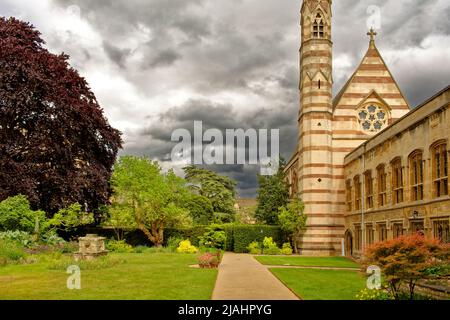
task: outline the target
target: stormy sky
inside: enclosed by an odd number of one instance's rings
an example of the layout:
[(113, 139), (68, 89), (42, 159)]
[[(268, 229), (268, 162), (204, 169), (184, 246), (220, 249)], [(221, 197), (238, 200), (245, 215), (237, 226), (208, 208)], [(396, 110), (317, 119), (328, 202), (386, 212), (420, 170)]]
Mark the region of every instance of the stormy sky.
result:
[[(172, 130), (179, 128), (191, 129), (195, 120), (202, 121), (205, 128), (231, 129), (244, 128), (280, 129), (280, 147), (283, 157), (290, 158), (296, 144), (298, 103), (298, 86), (299, 12), (302, 0), (38, 0), (0, 0), (0, 16), (13, 16), (30, 22), (41, 31), (50, 51), (56, 53), (64, 52), (70, 55), (70, 62), (90, 84), (112, 125), (122, 131), (125, 144), (121, 154), (147, 155), (160, 160), (165, 168), (178, 165), (170, 162), (170, 154), (174, 144), (170, 142)], [(380, 8), (381, 25), (378, 31), (377, 45), (410, 104), (414, 107), (449, 84), (450, 64), (450, 0), (335, 0), (333, 4), (334, 78), (335, 82), (334, 93), (337, 93), (359, 63), (368, 46), (367, 22), (373, 12), (367, 12), (370, 5)], [(241, 197), (255, 196), (258, 168), (254, 166), (222, 166), (214, 165), (214, 169), (237, 180)]]

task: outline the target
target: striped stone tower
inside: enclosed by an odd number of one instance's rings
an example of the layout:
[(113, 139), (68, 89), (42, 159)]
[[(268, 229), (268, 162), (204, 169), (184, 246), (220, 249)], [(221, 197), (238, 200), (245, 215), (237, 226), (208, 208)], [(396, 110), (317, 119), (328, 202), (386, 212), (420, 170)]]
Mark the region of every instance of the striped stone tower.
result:
[(305, 255), (332, 255), (339, 251), (344, 225), (344, 216), (338, 212), (333, 213), (333, 206), (337, 200), (333, 179), (332, 118), (333, 114), (332, 95), (332, 45), (331, 33), (332, 23), (332, 0), (304, 0), (301, 10), (301, 34), (300, 63), (300, 103), (299, 126), (298, 163), (298, 193), (305, 205), (305, 213), (308, 217), (308, 226), (307, 230), (300, 240), (301, 253)]

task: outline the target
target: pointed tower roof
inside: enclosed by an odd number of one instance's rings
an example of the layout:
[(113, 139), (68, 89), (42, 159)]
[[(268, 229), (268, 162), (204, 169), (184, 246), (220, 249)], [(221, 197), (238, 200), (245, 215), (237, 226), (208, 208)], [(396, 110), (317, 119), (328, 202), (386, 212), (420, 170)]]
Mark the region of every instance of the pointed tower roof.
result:
[(338, 94), (333, 101), (333, 110), (341, 109), (343, 110), (347, 109), (354, 110), (371, 92), (375, 92), (389, 107), (392, 110), (403, 110), (398, 113), (404, 113), (410, 110), (409, 104), (404, 96), (376, 46), (375, 41), (376, 32), (372, 28), (367, 34), (370, 38), (369, 47), (359, 66)]

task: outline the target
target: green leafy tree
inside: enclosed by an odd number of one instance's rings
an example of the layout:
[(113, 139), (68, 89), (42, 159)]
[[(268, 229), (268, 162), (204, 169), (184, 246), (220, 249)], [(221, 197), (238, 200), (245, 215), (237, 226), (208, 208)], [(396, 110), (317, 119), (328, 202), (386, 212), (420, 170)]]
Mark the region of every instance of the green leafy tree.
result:
[(228, 177), (220, 175), (212, 171), (194, 166), (189, 166), (184, 168), (186, 180), (191, 183), (191, 189), (200, 195), (205, 197), (210, 200), (215, 213), (219, 213), (228, 216), (223, 220), (234, 220), (235, 211), (234, 207), (236, 194), (236, 182)]
[(194, 193), (190, 193), (184, 203), (184, 208), (189, 209), (189, 214), (192, 218), (195, 224), (207, 225), (213, 222), (214, 218), (214, 212), (213, 207), (210, 200), (204, 196)]
[(138, 227), (152, 243), (159, 247), (162, 246), (164, 238), (164, 229), (173, 225), (182, 226), (192, 224), (192, 220), (188, 214), (188, 210), (183, 207), (182, 203), (189, 195), (185, 180), (178, 177), (171, 171), (165, 175), (161, 173), (161, 169), (158, 163), (147, 158), (143, 157), (124, 156), (119, 159), (115, 166), (113, 175), (111, 180), (114, 192), (113, 203), (113, 208), (126, 215), (131, 214), (134, 219), (132, 221), (126, 217), (123, 221), (130, 223), (129, 228)]
[(297, 239), (306, 228), (307, 216), (303, 213), (304, 209), (304, 205), (301, 200), (295, 199), (290, 201), (287, 205), (279, 208), (278, 222), (282, 230), (287, 233), (292, 244), (295, 252), (296, 254), (298, 251)]
[(48, 229), (56, 231), (57, 230), (72, 230), (82, 226), (87, 225), (94, 223), (94, 217), (92, 213), (85, 212), (80, 204), (76, 203), (71, 205), (67, 208), (59, 210), (51, 219), (46, 222)]
[(114, 231), (117, 240), (120, 241), (124, 240), (125, 234), (127, 229), (131, 227), (136, 227), (135, 220), (132, 208), (122, 205), (117, 202), (113, 201), (113, 203), (108, 209), (108, 213), (106, 221), (102, 224), (106, 227), (111, 227)]
[(268, 224), (269, 225), (277, 225), (278, 208), (286, 206), (289, 200), (289, 185), (286, 183), (284, 171), (286, 165), (284, 160), (280, 158), (280, 164), (278, 172), (274, 175), (270, 176), (258, 176), (259, 184), (259, 188), (257, 192), (258, 207), (256, 208), (255, 217), (259, 222)]
[(10, 197), (1, 202), (0, 203), (0, 231), (15, 231), (15, 230), (38, 234), (42, 231), (43, 225), (46, 219), (44, 211), (35, 211), (30, 208), (30, 204), (27, 198), (23, 195), (17, 195), (19, 196)]

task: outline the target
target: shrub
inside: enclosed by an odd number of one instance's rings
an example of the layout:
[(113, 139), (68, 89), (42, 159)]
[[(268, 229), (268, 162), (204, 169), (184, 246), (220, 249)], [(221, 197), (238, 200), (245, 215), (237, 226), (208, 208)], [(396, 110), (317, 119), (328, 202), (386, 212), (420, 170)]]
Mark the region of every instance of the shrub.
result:
[(170, 251), (175, 252), (179, 245), (182, 240), (183, 242), (183, 238), (178, 238), (180, 237), (171, 236), (167, 241), (167, 247)]
[(26, 197), (22, 195), (17, 195), (19, 196), (10, 197), (0, 203), (0, 231), (15, 230), (25, 231), (30, 233), (36, 230), (36, 226), (42, 226), (45, 219), (45, 213), (42, 211), (34, 211), (30, 208), (30, 204)]
[(206, 232), (205, 232), (203, 236), (199, 237), (199, 245), (208, 248), (224, 249), (226, 245), (226, 234), (224, 230), (224, 227), (219, 225), (214, 224), (210, 226), (209, 226)]
[(220, 263), (220, 255), (221, 255), (220, 251), (219, 251), (214, 254), (209, 252), (202, 255), (198, 257), (199, 266), (202, 268), (217, 268)]
[(281, 254), (286, 255), (292, 255), (293, 251), (292, 247), (291, 247), (290, 243), (284, 243), (281, 250)]
[(280, 250), (277, 246), (278, 245), (274, 242), (272, 237), (265, 237), (263, 241), (263, 254), (272, 255), (276, 255), (280, 254), (281, 251)]
[(272, 237), (276, 243), (280, 244), (283, 243), (286, 238), (281, 231), (279, 227), (272, 226), (254, 225), (246, 225), (244, 226), (233, 226), (233, 244), (234, 252), (239, 253), (247, 252), (248, 245), (254, 241), (262, 242), (265, 237)]
[(375, 243), (367, 248), (366, 255), (366, 265), (376, 265), (380, 267), (385, 279), (388, 283), (392, 294), (398, 299), (401, 287), (404, 285), (408, 287), (411, 301), (414, 297), (415, 286), (418, 280), (429, 277), (431, 270), (446, 270), (445, 266), (448, 262), (450, 257), (450, 246), (441, 244), (437, 239), (427, 239), (422, 235), (416, 234), (414, 235), (404, 236), (387, 241)]
[(259, 243), (255, 241), (248, 245), (247, 249), (250, 254), (261, 254), (261, 248)]
[(167, 244), (168, 239), (173, 238), (177, 238), (190, 240), (191, 244), (195, 246), (199, 246), (199, 237), (203, 236), (203, 235), (206, 231), (208, 227), (209, 226), (200, 225), (196, 225), (196, 226), (181, 228), (165, 228), (164, 233), (165, 239), (167, 239), (165, 243), (167, 246), (168, 242)]
[(24, 249), (22, 245), (17, 242), (13, 241), (5, 240), (0, 240), (0, 257), (2, 261), (2, 264), (6, 264), (11, 262), (13, 263), (18, 262), (26, 257), (26, 254)]
[(276, 246), (273, 247), (265, 248), (263, 252), (263, 254), (270, 255), (279, 255), (281, 254), (281, 250)]
[(109, 240), (106, 245), (106, 247), (109, 251), (119, 253), (132, 253), (133, 251), (133, 247), (125, 242), (125, 240)]
[(198, 249), (194, 246), (193, 246), (189, 240), (183, 240), (185, 241), (181, 241), (177, 250), (178, 253), (197, 253), (198, 251)]
[(23, 246), (28, 247), (26, 246), (31, 246), (33, 243), (33, 239), (31, 234), (27, 232), (23, 231), (15, 230), (17, 231), (12, 231), (0, 232), (0, 240), (12, 241), (20, 243)]
[(393, 300), (394, 296), (391, 294), (385, 289), (370, 289), (366, 288), (362, 290), (356, 295), (356, 299), (361, 300)]
[(42, 242), (45, 244), (52, 246), (60, 246), (65, 244), (66, 242), (63, 238), (59, 237), (55, 232), (48, 232), (42, 236)]

